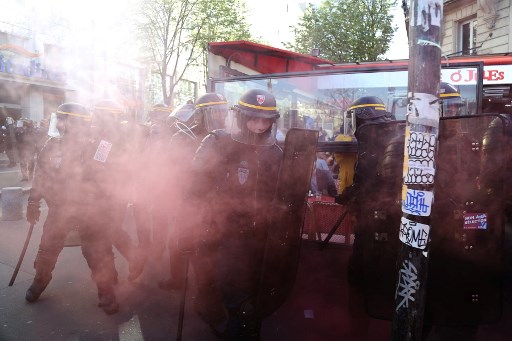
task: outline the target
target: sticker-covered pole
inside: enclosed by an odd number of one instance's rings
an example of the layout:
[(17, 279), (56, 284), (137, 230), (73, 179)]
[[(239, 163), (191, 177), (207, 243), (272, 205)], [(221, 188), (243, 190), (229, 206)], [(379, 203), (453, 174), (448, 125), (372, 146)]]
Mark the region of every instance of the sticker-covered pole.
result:
[(409, 38), (408, 103), (404, 158), (404, 176), (402, 192), (402, 213), (399, 236), (401, 243), (397, 265), (398, 277), (395, 294), (394, 315), (392, 329), (392, 340), (421, 340), (425, 305), (428, 259), (428, 246), (431, 217), (431, 210), (434, 198), (435, 158), (436, 145), (438, 141), (439, 113), (438, 91), (440, 80), (441, 49), (440, 45), (441, 27), (443, 12), (443, 0), (411, 0), (409, 8)]

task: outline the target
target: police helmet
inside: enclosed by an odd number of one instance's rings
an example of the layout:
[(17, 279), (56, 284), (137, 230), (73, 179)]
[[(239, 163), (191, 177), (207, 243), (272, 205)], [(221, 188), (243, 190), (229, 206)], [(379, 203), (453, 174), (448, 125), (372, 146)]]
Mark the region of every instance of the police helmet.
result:
[(441, 111), (441, 116), (443, 117), (458, 116), (462, 114), (462, 109), (464, 105), (461, 97), (460, 93), (456, 87), (451, 84), (444, 82), (440, 83), (439, 95)]
[(55, 113), (52, 117), (50, 121), (50, 129), (53, 129), (52, 134), (49, 133), (50, 136), (62, 136), (71, 129), (79, 129), (84, 128), (90, 125), (91, 117), (90, 113), (85, 106), (77, 103), (65, 103), (60, 105)]
[(194, 123), (200, 125), (204, 125), (205, 130), (209, 132), (219, 129), (226, 129), (226, 119), (228, 112), (228, 108), (227, 101), (223, 95), (216, 93), (206, 93), (196, 100), (194, 114)]
[(154, 123), (159, 122), (164, 122), (167, 118), (172, 110), (172, 108), (163, 103), (159, 103), (154, 105), (153, 105), (151, 109), (148, 114), (148, 118), (150, 122)]
[(96, 124), (105, 124), (113, 122), (120, 122), (126, 120), (126, 113), (123, 107), (117, 102), (111, 99), (105, 99), (99, 101), (94, 105), (93, 112), (93, 117)]
[(277, 110), (276, 99), (272, 94), (264, 90), (258, 89), (254, 89), (246, 92), (240, 97), (238, 104), (233, 107), (234, 114), (234, 118), (231, 135), (234, 140), (242, 143), (254, 145), (272, 145), (276, 142), (277, 121), (279, 114)]
[(170, 126), (178, 122), (184, 123), (187, 127), (191, 127), (194, 123), (194, 114), (195, 108), (194, 104), (190, 103), (186, 103), (178, 106), (169, 114), (167, 121), (168, 125)]
[(346, 112), (344, 123), (344, 129), (345, 135), (353, 135), (359, 126), (365, 123), (374, 122), (390, 121), (391, 114), (386, 109), (385, 105), (381, 99), (375, 96), (364, 96), (353, 102)]

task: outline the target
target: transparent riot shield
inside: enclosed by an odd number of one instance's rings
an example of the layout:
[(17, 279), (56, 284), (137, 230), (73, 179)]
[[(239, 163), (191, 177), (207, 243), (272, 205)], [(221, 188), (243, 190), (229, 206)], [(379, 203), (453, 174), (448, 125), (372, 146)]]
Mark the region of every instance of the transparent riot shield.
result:
[(396, 262), (399, 244), (398, 231), (401, 215), (401, 207), (400, 202), (402, 181), (405, 121), (393, 121), (384, 123), (366, 124), (359, 127), (357, 132), (359, 150), (355, 176), (358, 187), (356, 202), (356, 218), (354, 247), (351, 262), (353, 267), (348, 276), (358, 273), (359, 281), (365, 297), (368, 313), (377, 318), (385, 318), (390, 316), (394, 300), (394, 289), (396, 282)]
[(293, 286), (298, 264), (300, 247), (302, 235), (302, 225), (305, 213), (305, 201), (309, 187), (312, 170), (316, 156), (316, 150), (318, 134), (316, 130), (297, 129), (293, 128), (288, 131), (285, 141), (284, 153), (279, 175), (275, 200), (271, 220), (271, 225), (268, 231), (260, 282), (257, 306), (260, 315), (264, 318), (276, 310), (285, 301)]
[(511, 139), (504, 133), (505, 121), (497, 115), (486, 115), (441, 119), (439, 138), (439, 149), (436, 161), (435, 193), (431, 226), (429, 253), (429, 269), (427, 289), (426, 322), (442, 325), (454, 325), (488, 323), (498, 320), (501, 316), (502, 292), (501, 288), (504, 221), (504, 179), (508, 148)]

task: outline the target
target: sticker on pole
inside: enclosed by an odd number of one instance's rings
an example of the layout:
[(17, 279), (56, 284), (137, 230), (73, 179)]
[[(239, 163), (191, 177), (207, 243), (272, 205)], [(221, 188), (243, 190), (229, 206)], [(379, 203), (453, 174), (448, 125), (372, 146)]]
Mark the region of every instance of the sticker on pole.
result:
[(399, 234), (399, 239), (405, 244), (418, 249), (423, 250), (426, 248), (428, 242), (430, 226), (428, 225), (415, 222), (402, 216)]
[(423, 93), (414, 93), (414, 98), (410, 93), (409, 95), (411, 104), (408, 107), (407, 115), (407, 119), (410, 124), (421, 125), (437, 128), (439, 127), (439, 104), (437, 96), (431, 94)]
[(402, 201), (402, 211), (407, 214), (410, 214), (420, 216), (430, 216), (433, 199), (433, 192), (417, 190), (407, 188), (407, 191), (405, 196), (405, 200)]
[(468, 213), (463, 215), (464, 222), (463, 229), (468, 230), (488, 229), (487, 228), (487, 214), (485, 213)]
[(437, 135), (428, 133), (411, 131), (409, 134), (407, 141), (407, 146), (406, 150), (407, 156), (407, 168), (405, 169), (404, 180), (406, 184), (433, 184), (435, 171), (434, 166), (434, 160)]

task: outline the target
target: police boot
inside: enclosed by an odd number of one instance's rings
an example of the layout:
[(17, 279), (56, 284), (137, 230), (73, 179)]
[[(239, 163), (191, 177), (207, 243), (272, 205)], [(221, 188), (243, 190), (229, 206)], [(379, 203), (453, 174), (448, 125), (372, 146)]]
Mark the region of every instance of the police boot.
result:
[(194, 302), (194, 307), (197, 313), (201, 318), (210, 328), (214, 335), (218, 337), (223, 337), (225, 332), (228, 319), (228, 312), (224, 306), (220, 301), (216, 300), (209, 300), (211, 301), (202, 300), (198, 297)]
[(36, 275), (31, 285), (27, 291), (25, 297), (26, 301), (30, 302), (30, 303), (34, 302), (38, 299), (49, 283), (52, 277), (51, 273), (40, 273), (36, 272)]
[(119, 309), (119, 305), (118, 304), (114, 293), (113, 290), (103, 292), (99, 290), (98, 295), (99, 300), (98, 307), (102, 308), (105, 313), (109, 315), (117, 313)]
[(243, 303), (240, 309), (239, 315), (240, 321), (240, 340), (260, 340), (260, 334), (261, 322), (257, 314), (255, 307), (252, 302), (248, 301)]
[(142, 273), (143, 272), (147, 257), (146, 256), (142, 249), (138, 249), (134, 252), (134, 256), (130, 258), (129, 267), (129, 274), (127, 278), (129, 281), (133, 281), (137, 279)]

